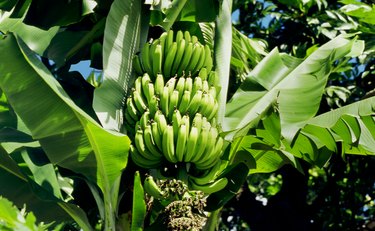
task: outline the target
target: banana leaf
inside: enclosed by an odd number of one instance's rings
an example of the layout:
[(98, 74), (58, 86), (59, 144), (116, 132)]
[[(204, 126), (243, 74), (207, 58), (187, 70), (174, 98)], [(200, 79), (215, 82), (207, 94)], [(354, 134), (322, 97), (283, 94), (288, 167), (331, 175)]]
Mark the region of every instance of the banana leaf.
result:
[(133, 198), (132, 215), (132, 220), (131, 231), (142, 231), (143, 229), (144, 224), (144, 220), (146, 216), (146, 204), (144, 196), (144, 192), (140, 175), (138, 171), (135, 173), (134, 180)]
[(100, 87), (95, 90), (94, 95), (93, 107), (97, 114), (100, 121), (105, 128), (121, 131), (123, 122), (122, 113), (123, 103), (127, 93), (128, 86), (132, 84), (134, 80), (132, 76), (133, 71), (132, 64), (133, 57), (138, 50), (141, 33), (141, 23), (143, 15), (141, 13), (141, 2), (134, 0), (123, 1), (119, 0), (115, 0), (112, 5), (109, 13), (107, 17), (104, 34), (103, 51), (103, 62), (104, 80)]
[[(0, 57), (0, 87), (4, 92), (10, 104), (31, 132), (34, 139), (39, 141), (51, 162), (85, 176), (90, 181), (95, 183), (102, 191), (105, 199), (107, 215), (115, 214), (118, 196), (118, 187), (122, 170), (126, 167), (130, 142), (127, 136), (103, 129), (95, 120), (90, 117), (70, 99), (59, 84), (27, 46), (15, 35), (7, 34), (0, 40), (0, 52), (8, 55)], [(107, 220), (113, 223), (109, 226), (114, 227), (114, 218)]]
[(269, 53), (254, 69), (241, 85), (228, 103), (224, 120), (222, 125), (226, 139), (230, 140), (236, 137), (246, 135), (250, 129), (256, 127), (258, 123), (265, 115), (270, 108), (277, 110), (280, 114), (281, 128), (281, 133), (284, 138), (291, 142), (298, 130), (304, 126), (308, 120), (314, 117), (317, 113), (327, 80), (332, 68), (332, 63), (336, 60), (345, 56), (355, 56), (361, 53), (363, 49), (363, 41), (358, 41), (351, 35), (341, 35), (322, 46), (313, 53), (302, 62), (288, 56), (280, 54), (276, 48)]
[(18, 207), (22, 207), (27, 203), (27, 211), (31, 211), (35, 214), (39, 221), (50, 222), (54, 222), (73, 221), (73, 219), (85, 230), (92, 230), (84, 211), (72, 204), (66, 203), (41, 187), (21, 172), (21, 171), (17, 164), (0, 145), (0, 182), (2, 182), (2, 187), (0, 187), (0, 194), (14, 202)]

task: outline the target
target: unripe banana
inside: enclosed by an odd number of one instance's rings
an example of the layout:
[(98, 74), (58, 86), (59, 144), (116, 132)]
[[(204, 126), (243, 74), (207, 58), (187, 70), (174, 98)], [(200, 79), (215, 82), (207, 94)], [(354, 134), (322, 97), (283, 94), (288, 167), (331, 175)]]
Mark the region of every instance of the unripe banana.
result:
[(207, 80), (210, 86), (216, 86), (214, 87), (218, 86), (219, 82), (219, 77), (216, 71), (211, 71), (210, 73), (209, 71), (208, 79), (209, 80)]
[(185, 84), (185, 90), (192, 92), (193, 84), (193, 80), (189, 75), (186, 79)]
[(198, 37), (194, 35), (191, 36), (191, 41), (193, 44), (198, 43)]
[(183, 31), (180, 30), (176, 32), (176, 42), (179, 43), (183, 40), (184, 40), (184, 35)]
[[(199, 109), (197, 110), (201, 113), (206, 117), (208, 117), (211, 113), (213, 109), (214, 105), (214, 99), (209, 97), (211, 96), (207, 93), (203, 93)], [(211, 101), (212, 99), (212, 103)]]
[[(151, 81), (150, 75), (147, 73), (145, 73), (141, 76), (143, 77), (138, 77), (141, 78), (141, 82), (142, 89), (146, 89), (147, 86)], [(136, 89), (137, 91), (137, 88)]]
[[(179, 110), (177, 109), (175, 109), (172, 116), (172, 124), (174, 132), (175, 135), (178, 134), (178, 131), (180, 127), (182, 119), (182, 117)], [(177, 139), (177, 136), (175, 136), (175, 141), (176, 143)]]
[(177, 159), (175, 155), (174, 139), (173, 128), (171, 125), (167, 125), (167, 127), (164, 131), (162, 138), (162, 144), (163, 152), (164, 156), (167, 160), (168, 161), (172, 163), (176, 163), (177, 161)]
[(163, 134), (165, 130), (167, 127), (167, 121), (165, 117), (165, 116), (161, 110), (158, 110), (155, 114), (154, 120), (157, 122), (159, 129), (159, 134)]
[(194, 114), (198, 111), (201, 101), (202, 97), (202, 91), (198, 90), (191, 100), (188, 107), (187, 111), (189, 111), (189, 113), (193, 115)]
[(162, 158), (161, 157), (163, 156), (162, 153), (160, 153), (153, 138), (151, 125), (149, 124), (147, 124), (145, 128), (143, 133), (144, 137), (144, 142), (146, 147), (149, 151), (152, 154), (156, 157)]
[(160, 152), (161, 150), (162, 152), (162, 139), (161, 134), (159, 130), (159, 126), (157, 122), (155, 121), (151, 121), (151, 127), (152, 135), (154, 142), (158, 148)]
[(146, 42), (141, 52), (141, 57), (142, 65), (144, 68), (145, 72), (150, 73), (152, 73), (152, 67), (150, 61), (150, 48), (151, 44), (148, 42)]
[(168, 109), (169, 105), (169, 90), (167, 86), (166, 85), (163, 89), (163, 91), (160, 97), (160, 107), (163, 113), (167, 116), (168, 116), (169, 108)]
[(134, 126), (135, 125), (137, 120), (134, 120), (130, 115), (128, 111), (127, 111), (124, 113), (126, 124), (129, 125), (129, 128)]
[(187, 131), (186, 130), (186, 126), (185, 124), (181, 124), (181, 125), (179, 128), (177, 133), (174, 134), (177, 134), (176, 156), (178, 161), (181, 162), (182, 162), (185, 154), (186, 148), (186, 143), (188, 135)]
[(213, 151), (207, 156), (206, 161), (201, 161), (197, 163), (196, 164), (197, 169), (206, 169), (210, 168), (215, 165), (217, 161), (221, 158), (223, 145), (224, 143), (224, 139), (221, 137), (219, 137), (216, 142)]
[[(179, 94), (181, 97), (181, 99), (184, 92), (185, 84), (185, 79), (187, 79), (183, 76), (182, 76), (178, 78), (177, 83), (175, 89), (176, 90), (180, 93)], [(179, 100), (181, 100), (180, 98)]]
[(179, 93), (177, 90), (174, 90), (170, 96), (169, 103), (168, 112), (170, 113), (169, 118), (171, 118), (173, 114), (173, 112), (176, 108), (177, 110), (178, 105)]
[(134, 83), (134, 87), (135, 91), (137, 91), (141, 93), (142, 93), (143, 89), (142, 91), (142, 77), (140, 76), (136, 78)]
[(149, 103), (149, 106), (150, 118), (154, 118), (156, 111), (159, 110), (159, 98), (155, 95), (153, 95)]
[(203, 117), (201, 113), (196, 113), (193, 119), (192, 124), (196, 126), (195, 127), (198, 129), (198, 133), (199, 133), (202, 127)]
[(174, 92), (175, 86), (177, 81), (175, 77), (173, 77), (167, 81), (166, 84), (166, 88), (167, 86), (169, 90), (169, 94), (172, 94), (173, 90)]
[(204, 47), (205, 59), (203, 66), (204, 67), (206, 68), (208, 74), (212, 69), (213, 65), (213, 63), (212, 55), (210, 47), (206, 44)]
[(171, 76), (178, 74), (178, 68), (184, 55), (186, 45), (186, 41), (183, 39), (179, 42), (178, 40), (177, 42), (177, 46), (176, 57), (175, 55), (173, 63), (172, 65)]
[(187, 111), (189, 104), (190, 104), (191, 94), (189, 91), (184, 91), (182, 96), (181, 101), (178, 108), (179, 109), (181, 114), (185, 114)]
[(198, 75), (202, 80), (207, 80), (208, 77), (208, 73), (206, 68), (204, 67), (200, 69)]
[(148, 175), (150, 176), (147, 176), (144, 182), (144, 188), (145, 192), (156, 199), (162, 199), (166, 196), (157, 184), (152, 176)]
[(181, 124), (184, 124), (186, 126), (186, 130), (189, 135), (190, 129), (190, 120), (189, 115), (185, 114), (186, 115), (183, 115), (181, 120)]
[[(168, 35), (167, 32), (164, 32), (160, 35), (159, 39), (159, 43), (164, 49), (165, 47), (166, 40)], [(165, 50), (164, 53), (166, 53)]]
[(182, 75), (184, 71), (187, 71), (186, 67), (188, 66), (189, 62), (192, 57), (193, 51), (193, 44), (190, 42), (188, 42), (185, 48), (183, 56), (177, 71), (179, 77), (180, 76)]
[(150, 113), (148, 109), (146, 109), (146, 110), (142, 115), (139, 121), (139, 124), (142, 129), (145, 129), (146, 125), (149, 123), (150, 117)]
[(192, 163), (196, 163), (199, 160), (203, 158), (207, 144), (209, 133), (210, 126), (207, 125), (209, 124), (202, 123), (202, 127), (200, 131), (198, 139), (197, 144), (194, 151), (194, 155), (191, 160)]
[(136, 107), (140, 114), (144, 113), (144, 111), (145, 111), (147, 107), (145, 102), (143, 98), (138, 91), (134, 90), (132, 93), (133, 95), (133, 99)]
[(186, 162), (190, 162), (192, 158), (193, 156), (194, 158), (194, 152), (198, 139), (198, 135), (199, 137), (197, 126), (196, 128), (195, 124), (192, 124), (189, 135), (187, 141), (186, 148), (186, 152), (184, 160)]
[(163, 68), (163, 74), (165, 77), (166, 78), (170, 78), (173, 73), (172, 72), (172, 68), (173, 62), (175, 58), (177, 51), (177, 43), (175, 42), (174, 41), (170, 48), (166, 52), (166, 57)]
[(161, 159), (152, 160), (145, 158), (141, 155), (139, 153), (136, 148), (132, 145), (130, 147), (130, 156), (133, 162), (137, 165), (141, 167), (146, 169), (159, 168), (161, 164)]
[[(201, 166), (205, 164), (210, 158), (215, 148), (216, 140), (218, 135), (217, 133), (217, 129), (214, 127), (210, 127), (210, 128), (207, 135), (207, 139), (205, 143), (205, 147), (206, 146), (203, 152), (200, 156), (200, 159), (194, 161), (195, 164), (198, 169), (202, 169)], [(203, 127), (201, 132), (205, 131)]]
[(225, 167), (226, 165), (227, 164), (223, 161), (220, 160), (216, 162), (214, 166), (208, 169), (204, 172), (204, 175), (201, 175), (197, 177), (193, 176), (190, 176), (197, 184), (202, 185), (204, 185), (213, 182)]
[(196, 64), (193, 68), (194, 72), (192, 72), (192, 75), (195, 76), (203, 66), (205, 61), (205, 58), (206, 54), (204, 50), (204, 48), (200, 43), (201, 50), (199, 58)]
[(192, 74), (194, 74), (194, 69), (198, 62), (203, 51), (203, 47), (199, 43), (195, 43), (193, 47), (193, 50), (191, 58), (189, 61), (189, 63), (184, 71)]
[(214, 119), (217, 114), (219, 107), (219, 105), (217, 101), (215, 100), (214, 106), (211, 113), (207, 118), (211, 121)]
[(203, 85), (202, 78), (200, 76), (196, 76), (194, 79), (193, 85), (192, 87), (192, 91), (191, 91), (193, 95), (199, 90), (202, 90), (203, 89)]
[(140, 59), (138, 55), (134, 55), (133, 60), (133, 64), (134, 70), (136, 75), (143, 75), (144, 72), (143, 69)]
[(169, 30), (167, 33), (167, 37), (165, 41), (165, 53), (169, 52), (173, 43), (173, 40), (174, 34), (173, 30)]
[(128, 113), (130, 117), (131, 117), (133, 121), (137, 121), (139, 120), (140, 114), (138, 114), (138, 111), (135, 105), (134, 104), (133, 99), (132, 97), (128, 97), (126, 101), (126, 112), (124, 113)]
[(151, 153), (146, 147), (144, 140), (143, 134), (143, 130), (141, 129), (137, 129), (134, 140), (135, 146), (140, 155), (141, 155), (146, 159), (153, 160), (157, 160), (162, 159), (158, 156), (156, 156)]
[(153, 72), (152, 72), (154, 77), (158, 75), (156, 74), (162, 73), (163, 55), (163, 50), (161, 45), (157, 43), (154, 54), (153, 55)]
[(209, 84), (207, 80), (203, 80), (202, 85), (202, 91), (204, 92), (208, 92), (209, 90)]
[(191, 36), (189, 32), (190, 31), (184, 31), (184, 37), (187, 42), (191, 42)]
[(164, 84), (164, 78), (162, 74), (158, 74), (156, 77), (155, 84), (155, 92), (157, 96), (158, 94), (160, 98), (161, 93), (162, 94), (165, 82)]
[(213, 96), (214, 99), (216, 99), (217, 95), (217, 91), (216, 87), (212, 86), (209, 88), (209, 89), (208, 93)]
[(150, 104), (150, 102), (153, 96), (155, 96), (155, 93), (154, 84), (150, 82), (148, 82), (148, 83), (144, 89), (144, 94), (147, 100), (148, 104)]
[(198, 184), (192, 179), (189, 181), (193, 190), (198, 190), (203, 192), (206, 194), (211, 194), (215, 192), (217, 192), (225, 188), (228, 182), (228, 179), (226, 178), (221, 178), (211, 183), (209, 183), (204, 185), (200, 185)]

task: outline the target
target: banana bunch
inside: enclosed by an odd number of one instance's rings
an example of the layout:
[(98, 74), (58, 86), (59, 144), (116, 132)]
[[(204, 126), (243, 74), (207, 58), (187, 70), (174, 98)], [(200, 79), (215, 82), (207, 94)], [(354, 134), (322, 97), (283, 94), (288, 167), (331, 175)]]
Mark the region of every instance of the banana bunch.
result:
[(168, 79), (174, 76), (180, 76), (184, 73), (194, 75), (199, 72), (200, 69), (205, 67), (209, 73), (213, 66), (213, 62), (210, 47), (207, 45), (203, 45), (198, 42), (198, 38), (186, 31), (185, 32), (179, 31), (174, 35), (174, 31), (170, 30), (168, 32), (164, 32), (159, 38), (146, 43), (141, 51), (139, 56), (135, 56), (133, 61), (135, 70), (138, 75), (142, 75), (147, 72), (153, 78), (162, 73), (166, 79)]

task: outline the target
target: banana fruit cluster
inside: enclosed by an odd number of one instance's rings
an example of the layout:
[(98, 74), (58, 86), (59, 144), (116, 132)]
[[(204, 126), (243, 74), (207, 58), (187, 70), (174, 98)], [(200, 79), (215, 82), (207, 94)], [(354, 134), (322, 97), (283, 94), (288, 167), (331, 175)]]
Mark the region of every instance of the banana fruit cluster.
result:
[(169, 31), (151, 43), (147, 43), (141, 52), (140, 56), (135, 58), (134, 62), (136, 71), (139, 77), (135, 81), (130, 95), (127, 99), (124, 114), (126, 128), (133, 140), (130, 154), (133, 161), (141, 167), (150, 169), (160, 167), (164, 162), (175, 163), (192, 163), (199, 170), (211, 169), (220, 159), (224, 142), (223, 138), (219, 136), (219, 132), (215, 120), (218, 109), (217, 95), (219, 90), (217, 73), (212, 70), (212, 59), (211, 52), (208, 46), (203, 46), (196, 37), (191, 35), (187, 32), (178, 31), (174, 39), (173, 31)]
[(170, 30), (167, 32), (162, 34), (159, 38), (145, 44), (139, 56), (135, 56), (134, 61), (134, 67), (137, 74), (141, 75), (146, 72), (155, 79), (157, 74), (163, 74), (164, 77), (168, 79), (174, 76), (181, 76), (184, 72), (187, 74), (196, 75), (201, 68), (205, 67), (209, 73), (213, 66), (213, 62), (209, 45), (202, 45), (196, 36), (191, 36), (188, 31), (183, 32), (179, 30), (174, 37), (174, 31)]

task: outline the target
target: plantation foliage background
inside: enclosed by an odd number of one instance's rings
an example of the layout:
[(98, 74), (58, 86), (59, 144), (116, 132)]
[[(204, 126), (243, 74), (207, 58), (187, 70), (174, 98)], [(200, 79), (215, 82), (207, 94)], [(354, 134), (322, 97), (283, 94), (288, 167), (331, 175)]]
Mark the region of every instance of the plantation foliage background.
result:
[[(212, 48), (221, 86), (218, 120), (222, 128), (222, 135), (228, 142), (223, 160), (233, 167), (242, 164), (243, 175), (232, 176), (233, 185), (207, 197), (211, 214), (203, 230), (374, 230), (375, 224), (375, 123), (374, 119), (375, 97), (375, 4), (370, 0), (359, 1), (351, 0), (332, 1), (326, 0), (223, 1), (210, 0), (182, 1), (92, 0), (56, 1), (36, 0), (0, 1), (0, 227), (28, 227), (30, 231), (47, 229), (41, 222), (56, 230), (154, 230), (165, 226), (155, 223), (144, 199), (138, 199), (132, 196), (143, 194), (142, 181), (149, 172), (136, 166), (128, 155), (130, 143), (121, 115), (124, 99), (135, 77), (132, 65), (134, 55), (139, 53), (145, 42), (159, 37), (164, 30), (187, 30)], [(89, 60), (91, 74), (86, 75), (74, 70), (73, 66)], [(29, 215), (19, 211), (24, 205)], [(10, 201), (19, 208), (11, 210)]]

